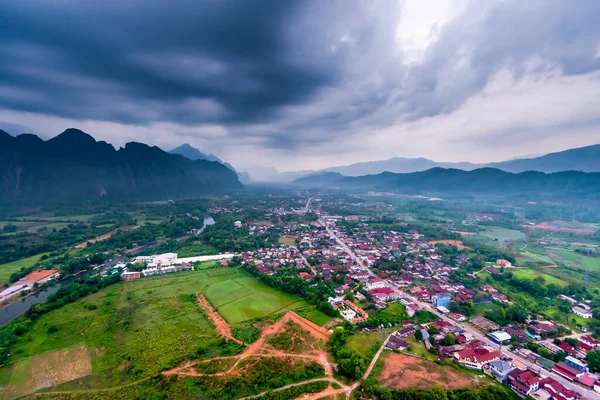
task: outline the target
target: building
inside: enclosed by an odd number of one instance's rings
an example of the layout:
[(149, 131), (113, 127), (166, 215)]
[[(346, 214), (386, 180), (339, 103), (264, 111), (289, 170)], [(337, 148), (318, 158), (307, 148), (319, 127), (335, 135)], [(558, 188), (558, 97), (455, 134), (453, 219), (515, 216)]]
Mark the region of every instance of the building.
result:
[(572, 308), (572, 312), (576, 315), (581, 317), (585, 319), (590, 319), (593, 317), (593, 313), (589, 310), (587, 310), (578, 306), (576, 306)]
[(553, 367), (553, 371), (569, 380), (574, 381), (583, 376), (587, 372), (581, 370), (565, 361), (557, 364)]
[(129, 281), (133, 280), (138, 279), (140, 278), (141, 274), (140, 272), (132, 271), (130, 272), (125, 272), (121, 274), (121, 276), (122, 280)]
[(385, 348), (391, 350), (403, 350), (407, 348), (409, 344), (404, 340), (401, 339), (394, 335), (391, 335), (386, 344)]
[(437, 307), (447, 307), (450, 303), (452, 299), (452, 298), (449, 294), (445, 293), (440, 293), (442, 294), (437, 294), (431, 297), (432, 303)]
[(509, 373), (505, 382), (511, 389), (521, 397), (524, 398), (530, 395), (539, 389), (541, 379), (531, 371), (527, 370), (515, 369)]
[(510, 336), (507, 332), (501, 331), (495, 331), (497, 332), (492, 332), (487, 335), (490, 338), (496, 343), (499, 344), (506, 344), (510, 342), (511, 340), (511, 334)]
[(512, 263), (510, 261), (503, 259), (500, 259), (496, 260), (496, 265), (499, 267), (508, 267), (508, 268), (512, 267)]
[(511, 364), (503, 360), (493, 360), (488, 365), (493, 376), (502, 381), (506, 379), (508, 375), (514, 368)]

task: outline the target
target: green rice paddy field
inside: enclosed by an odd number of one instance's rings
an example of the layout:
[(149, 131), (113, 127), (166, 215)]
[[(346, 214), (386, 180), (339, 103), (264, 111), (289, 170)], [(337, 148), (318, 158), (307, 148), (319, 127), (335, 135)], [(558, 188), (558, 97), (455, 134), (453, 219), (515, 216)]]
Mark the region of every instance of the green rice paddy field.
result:
[(213, 284), (207, 288), (205, 294), (210, 303), (214, 306), (227, 322), (231, 324), (235, 324), (250, 320), (307, 306), (306, 302), (295, 296), (279, 291), (268, 286), (254, 278), (249, 276), (234, 277)]

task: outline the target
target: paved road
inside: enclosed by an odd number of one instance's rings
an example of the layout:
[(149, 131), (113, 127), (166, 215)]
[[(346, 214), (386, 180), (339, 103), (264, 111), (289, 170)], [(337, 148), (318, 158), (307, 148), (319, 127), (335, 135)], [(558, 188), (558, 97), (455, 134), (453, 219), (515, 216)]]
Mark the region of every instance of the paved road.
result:
[[(538, 365), (506, 349), (501, 350), (510, 357), (539, 372), (543, 376), (550, 376), (567, 388), (581, 394), (586, 398), (591, 399), (596, 399), (600, 400), (600, 395), (594, 391), (586, 389), (573, 382), (572, 382), (553, 372), (541, 369)], [(424, 303), (407, 295), (408, 298), (423, 308), (431, 312), (449, 323), (455, 324), (457, 322), (440, 313), (428, 303)], [(477, 339), (493, 347), (499, 346), (486, 337), (482, 335), (475, 329), (466, 324), (460, 326), (473, 335)], [(319, 222), (326, 228), (328, 233), (349, 253), (353, 260), (359, 259), (344, 242), (319, 218)], [(375, 276), (366, 263), (362, 265), (367, 270), (370, 275)]]

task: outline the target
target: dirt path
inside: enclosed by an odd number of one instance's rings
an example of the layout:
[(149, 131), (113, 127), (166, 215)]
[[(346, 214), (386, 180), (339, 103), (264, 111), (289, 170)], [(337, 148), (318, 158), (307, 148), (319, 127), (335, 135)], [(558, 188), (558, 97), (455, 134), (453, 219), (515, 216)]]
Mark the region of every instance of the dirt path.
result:
[[(164, 375), (197, 376), (224, 376), (236, 373), (236, 369), (241, 362), (249, 357), (263, 357), (292, 358), (308, 360), (317, 362), (324, 367), (325, 373), (328, 377), (332, 377), (333, 371), (328, 359), (327, 353), (321, 350), (314, 350), (309, 354), (300, 354), (288, 353), (270, 348), (263, 348), (266, 338), (270, 335), (276, 334), (282, 331), (286, 322), (292, 321), (318, 339), (326, 341), (329, 337), (329, 332), (305, 319), (300, 316), (293, 311), (289, 311), (278, 321), (273, 324), (266, 327), (261, 333), (259, 339), (247, 347), (243, 353), (235, 356), (227, 357), (216, 357), (211, 359), (200, 361), (192, 361), (178, 367), (163, 372)], [(220, 335), (227, 339), (233, 340), (243, 345), (243, 343), (232, 337), (230, 327), (210, 305), (204, 296), (199, 294), (197, 297), (199, 307), (205, 310), (210, 319), (216, 327)], [(193, 367), (201, 362), (207, 362), (219, 359), (234, 359), (238, 360), (227, 371), (213, 374), (206, 374), (197, 372)]]
[(206, 312), (208, 317), (215, 326), (216, 329), (219, 334), (220, 335), (227, 340), (233, 341), (239, 344), (243, 344), (243, 342), (233, 337), (231, 331), (230, 325), (217, 313), (202, 294), (196, 294), (198, 306)]
[(293, 321), (299, 325), (313, 336), (319, 339), (326, 341), (330, 338), (330, 334), (328, 331), (316, 324), (300, 316), (293, 311), (289, 311), (284, 317), (285, 323), (289, 320)]

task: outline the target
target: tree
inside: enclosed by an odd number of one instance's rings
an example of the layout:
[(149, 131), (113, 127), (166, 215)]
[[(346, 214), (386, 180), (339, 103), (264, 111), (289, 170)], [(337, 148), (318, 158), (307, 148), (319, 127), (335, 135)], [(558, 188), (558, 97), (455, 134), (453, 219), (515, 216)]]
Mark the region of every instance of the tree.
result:
[(419, 341), (423, 341), (423, 335), (421, 331), (417, 329), (414, 334), (416, 340)]
[(593, 350), (587, 353), (587, 355), (586, 360), (590, 369), (592, 372), (596, 372), (600, 371), (600, 351), (598, 350)]
[(443, 343), (448, 346), (451, 346), (457, 343), (456, 338), (453, 334), (449, 333), (446, 333), (444, 337)]

